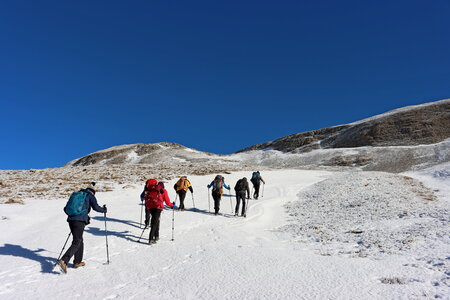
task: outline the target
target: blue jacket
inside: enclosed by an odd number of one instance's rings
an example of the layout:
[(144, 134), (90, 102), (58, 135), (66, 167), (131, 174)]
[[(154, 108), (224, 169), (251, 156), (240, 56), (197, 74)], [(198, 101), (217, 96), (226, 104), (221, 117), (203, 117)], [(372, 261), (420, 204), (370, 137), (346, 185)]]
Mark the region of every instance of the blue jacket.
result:
[[(207, 184), (208, 189), (214, 186), (214, 179), (208, 186)], [(227, 188), (226, 189), (230, 190), (230, 187), (229, 186), (225, 184), (224, 179), (223, 182), (223, 187)]]
[(92, 207), (95, 211), (102, 213), (106, 212), (105, 211), (104, 208), (98, 205), (97, 200), (93, 194), (89, 191), (89, 190), (85, 189), (80, 190), (88, 194), (83, 208), (87, 209), (87, 212), (83, 214), (72, 216), (68, 216), (67, 221), (82, 221), (88, 224), (90, 223), (90, 219), (89, 215), (88, 215)]

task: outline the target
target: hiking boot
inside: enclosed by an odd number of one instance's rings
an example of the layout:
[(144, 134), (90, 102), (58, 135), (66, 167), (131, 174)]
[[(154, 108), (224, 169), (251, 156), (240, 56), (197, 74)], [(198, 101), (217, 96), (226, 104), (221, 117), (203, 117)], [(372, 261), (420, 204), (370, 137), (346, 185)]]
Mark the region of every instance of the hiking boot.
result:
[(67, 267), (66, 263), (62, 260), (59, 260), (57, 263), (61, 271), (65, 274), (67, 273)]
[(74, 268), (82, 267), (86, 265), (86, 263), (84, 262), (79, 262), (81, 263), (74, 264), (73, 267)]
[(149, 244), (155, 244), (158, 242), (155, 240), (151, 240), (150, 239)]

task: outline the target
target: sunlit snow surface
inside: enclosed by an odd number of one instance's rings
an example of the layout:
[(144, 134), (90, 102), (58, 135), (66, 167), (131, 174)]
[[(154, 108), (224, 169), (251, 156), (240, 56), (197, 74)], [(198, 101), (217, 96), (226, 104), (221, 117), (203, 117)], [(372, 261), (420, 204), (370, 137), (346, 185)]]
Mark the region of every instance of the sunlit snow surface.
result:
[[(221, 201), (221, 215), (215, 216), (209, 213), (210, 206), (207, 187), (214, 175), (200, 176), (188, 176), (194, 187), (194, 199), (188, 192), (185, 212), (174, 211), (174, 241), (172, 241), (172, 210), (165, 210), (162, 215), (159, 243), (152, 246), (136, 242), (142, 231), (140, 224), (141, 207), (139, 197), (143, 186), (136, 184), (127, 186), (116, 184), (112, 191), (96, 193), (99, 204), (108, 206), (107, 224), (110, 264), (106, 266), (105, 223), (102, 214), (91, 212), (92, 221), (84, 233), (86, 268), (69, 269), (67, 276), (52, 267), (69, 233), (66, 217), (62, 210), (66, 200), (28, 200), (25, 205), (0, 205), (0, 299), (288, 299), (449, 299), (449, 193), (449, 164), (422, 171), (396, 175), (379, 172), (343, 172), (292, 170), (261, 171), (266, 184), (259, 200), (250, 200), (247, 218), (232, 216), (236, 200), (226, 192)], [(250, 171), (225, 174), (225, 182), (233, 186), (239, 178), (252, 176)], [(172, 180), (167, 185), (171, 199), (175, 199)], [(149, 234), (145, 231), (143, 243)]]

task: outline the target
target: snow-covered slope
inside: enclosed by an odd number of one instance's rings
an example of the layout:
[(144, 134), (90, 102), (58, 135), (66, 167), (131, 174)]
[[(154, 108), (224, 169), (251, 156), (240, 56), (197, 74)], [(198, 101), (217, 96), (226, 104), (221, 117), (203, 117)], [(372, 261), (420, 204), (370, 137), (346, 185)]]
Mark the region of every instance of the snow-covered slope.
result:
[[(208, 213), (210, 205), (206, 186), (212, 179), (213, 175), (189, 176), (194, 188), (195, 210), (190, 194), (186, 197), (187, 211), (174, 211), (174, 241), (172, 241), (172, 210), (165, 210), (162, 215), (160, 241), (152, 246), (136, 242), (142, 231), (139, 227), (141, 208), (139, 198), (142, 184), (126, 185), (115, 184), (110, 192), (98, 192), (97, 197), (100, 204), (107, 204), (109, 211), (107, 221), (110, 264), (106, 266), (105, 225), (103, 216), (92, 212), (93, 220), (84, 233), (86, 268), (70, 269), (67, 275), (61, 275), (52, 266), (59, 254), (69, 232), (62, 209), (66, 199), (30, 200), (24, 205), (1, 205), (0, 238), (0, 299), (7, 299), (250, 299), (449, 299), (449, 259), (450, 247), (448, 237), (439, 235), (449, 231), (449, 220), (443, 209), (448, 209), (448, 194), (444, 196), (412, 180), (386, 173), (344, 173), (324, 171), (280, 170), (261, 172), (267, 183), (259, 200), (250, 200), (247, 219), (230, 215), (233, 208), (227, 193), (222, 200), (220, 217)], [(250, 172), (235, 172), (225, 175), (225, 181), (233, 186), (239, 177), (250, 176)], [(441, 185), (448, 185), (448, 168), (444, 166), (439, 170)], [(398, 247), (407, 232), (414, 234), (404, 247)], [(173, 189), (168, 188), (171, 199), (175, 198)], [(392, 251), (381, 251), (377, 243)], [(322, 236), (313, 226), (328, 233)], [(363, 233), (345, 233), (354, 229)], [(290, 230), (305, 225), (304, 230)], [(399, 242), (392, 234), (399, 232)], [(355, 236), (361, 236), (362, 243), (358, 243)], [(172, 180), (166, 183), (169, 188), (174, 184)], [(311, 238), (314, 231), (319, 239)], [(430, 172), (418, 176), (436, 173)]]
[(356, 169), (370, 171), (381, 171), (397, 173), (414, 170), (418, 170), (423, 169), (450, 161), (450, 138), (439, 143), (427, 145), (407, 146), (371, 147), (342, 148), (332, 149), (319, 149), (304, 153), (285, 153), (275, 150), (255, 150), (238, 153), (233, 156), (236, 160), (240, 160), (244, 163), (250, 165), (258, 165), (262, 167), (279, 168), (291, 168), (314, 169), (320, 168), (331, 169)]
[(177, 165), (201, 164), (203, 165), (219, 163), (225, 164), (228, 162), (233, 163), (228, 156), (214, 154), (203, 152), (174, 143), (162, 142), (151, 144), (135, 144), (115, 146), (110, 148), (101, 150), (74, 160), (66, 164), (66, 166), (90, 166), (94, 165), (98, 166), (107, 165), (150, 165), (158, 167), (160, 166)]

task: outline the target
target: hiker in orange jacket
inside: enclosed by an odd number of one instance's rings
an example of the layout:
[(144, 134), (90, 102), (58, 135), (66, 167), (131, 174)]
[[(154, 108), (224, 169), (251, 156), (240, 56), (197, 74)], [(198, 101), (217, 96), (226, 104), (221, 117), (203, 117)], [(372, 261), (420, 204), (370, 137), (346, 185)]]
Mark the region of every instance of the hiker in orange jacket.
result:
[(187, 178), (187, 176), (183, 176), (175, 183), (174, 188), (179, 197), (180, 201), (179, 208), (180, 211), (184, 211), (185, 206), (184, 205), (184, 200), (186, 196), (187, 191), (190, 190), (191, 194), (193, 194), (193, 190), (192, 186), (190, 182)]

